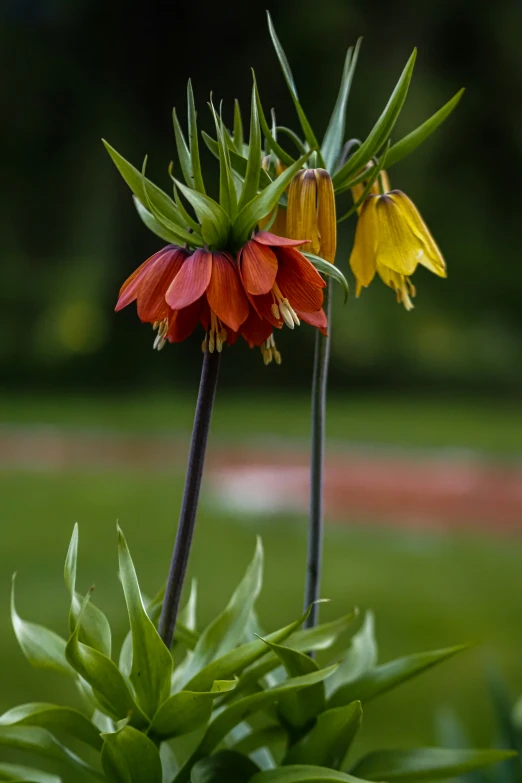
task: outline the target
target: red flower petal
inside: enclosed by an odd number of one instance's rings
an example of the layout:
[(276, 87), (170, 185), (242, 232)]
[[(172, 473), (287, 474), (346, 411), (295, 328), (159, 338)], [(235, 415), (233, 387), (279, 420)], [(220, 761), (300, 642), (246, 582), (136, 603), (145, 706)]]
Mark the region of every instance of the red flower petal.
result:
[(138, 292), (144, 278), (149, 272), (151, 266), (167, 252), (177, 247), (172, 245), (169, 245), (154, 254), (141, 264), (127, 279), (120, 288), (118, 300), (114, 311), (119, 311), (129, 304), (136, 300)]
[(268, 339), (273, 330), (272, 324), (267, 321), (262, 319), (253, 309), (251, 309), (248, 317), (240, 329), (241, 334), (247, 342), (250, 348), (257, 346), (261, 346), (263, 342)]
[(148, 269), (140, 275), (139, 287), (137, 294), (137, 309), (139, 318), (144, 322), (153, 322), (161, 320), (169, 315), (170, 309), (165, 300), (166, 291), (180, 270), (189, 253), (181, 248), (175, 248), (158, 257)]
[(310, 240), (306, 239), (300, 240), (292, 239), (281, 237), (266, 231), (260, 231), (252, 239), (260, 244), (276, 247), (287, 247), (291, 248), (300, 246), (309, 242)]
[(240, 252), (239, 258), (242, 281), (247, 292), (254, 295), (266, 294), (271, 290), (276, 278), (278, 263), (277, 259), (273, 251), (268, 247), (262, 244), (257, 244), (252, 241), (248, 241), (244, 246)]
[(327, 333), (327, 328), (328, 324), (326, 315), (323, 309), (321, 309), (315, 312), (305, 312), (296, 310), (296, 313), (299, 319), (312, 326), (320, 329), (320, 330), (326, 337)]
[(166, 292), (166, 302), (174, 310), (183, 309), (197, 300), (203, 295), (209, 285), (212, 273), (212, 252), (198, 249), (186, 259), (179, 272)]
[(320, 309), (323, 303), (323, 288), (325, 283), (310, 262), (299, 252), (289, 248), (282, 252), (278, 250), (279, 267), (277, 277), (277, 283), (283, 295), (287, 298), (294, 309), (306, 312), (314, 312)]
[(212, 255), (212, 274), (207, 290), (207, 300), (211, 308), (222, 322), (236, 332), (242, 323), (247, 319), (249, 312), (248, 301), (240, 280), (238, 272), (232, 260), (227, 254), (215, 251)]
[(199, 322), (203, 299), (200, 299), (183, 309), (175, 311), (169, 323), (169, 327), (167, 335), (169, 342), (174, 343), (183, 341), (190, 336), (197, 326)]
[(272, 306), (274, 303), (274, 296), (270, 293), (265, 295), (255, 296), (248, 295), (248, 298), (257, 315), (262, 319), (266, 321), (274, 327), (281, 329), (284, 322), (282, 318), (277, 319), (272, 312)]

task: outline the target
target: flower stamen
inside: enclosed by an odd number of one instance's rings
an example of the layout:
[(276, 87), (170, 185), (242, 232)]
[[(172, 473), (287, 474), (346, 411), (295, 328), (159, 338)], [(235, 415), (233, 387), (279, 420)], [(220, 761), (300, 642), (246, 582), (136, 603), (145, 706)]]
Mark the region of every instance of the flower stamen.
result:
[(295, 311), (290, 304), (287, 298), (283, 296), (276, 282), (274, 285), (272, 291), (277, 301), (272, 304), (272, 312), (277, 319), (276, 310), (277, 310), (287, 326), (289, 328), (293, 330), (296, 325), (300, 326), (300, 321)]
[(263, 359), (265, 365), (269, 364), (274, 360), (276, 364), (280, 365), (282, 360), (280, 352), (277, 350), (273, 334), (271, 334), (264, 343), (260, 346)]
[(168, 318), (166, 318), (158, 322), (158, 321), (153, 324), (153, 330), (158, 332), (155, 338), (153, 345), (153, 350), (162, 350), (165, 345), (167, 340), (166, 336), (168, 331)]
[(227, 338), (227, 332), (219, 319), (213, 310), (211, 310), (211, 325), (208, 334), (208, 349), (212, 354), (216, 349), (218, 353), (221, 353), (224, 344)]

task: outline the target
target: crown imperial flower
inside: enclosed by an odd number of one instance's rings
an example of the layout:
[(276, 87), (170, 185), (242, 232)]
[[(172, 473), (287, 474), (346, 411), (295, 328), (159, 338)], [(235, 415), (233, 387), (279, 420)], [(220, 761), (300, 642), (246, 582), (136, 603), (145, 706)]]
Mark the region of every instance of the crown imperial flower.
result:
[(350, 265), (357, 281), (357, 297), (363, 288), (369, 285), (377, 272), (385, 284), (396, 292), (397, 299), (408, 311), (414, 307), (410, 297), (415, 296), (415, 288), (409, 279), (420, 263), (439, 277), (446, 277), (446, 266), (442, 255), (430, 232), (412, 201), (402, 191), (394, 190), (381, 194), (371, 193), (362, 205), (357, 225), (354, 244), (350, 259)]
[(292, 238), (309, 240), (301, 249), (319, 256), (333, 264), (335, 256), (337, 239), (335, 198), (333, 184), (329, 173), (323, 167), (314, 169), (305, 169), (297, 173), (290, 184), (288, 195), (287, 222), (287, 235)]

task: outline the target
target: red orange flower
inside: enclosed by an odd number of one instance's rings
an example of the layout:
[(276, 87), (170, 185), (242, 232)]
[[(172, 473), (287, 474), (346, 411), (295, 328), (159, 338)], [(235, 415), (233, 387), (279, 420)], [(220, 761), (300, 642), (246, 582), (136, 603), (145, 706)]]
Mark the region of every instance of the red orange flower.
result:
[(239, 264), (242, 281), (250, 302), (259, 317), (265, 322), (276, 328), (281, 328), (285, 324), (292, 329), (302, 320), (322, 330), (326, 330), (327, 322), (326, 315), (322, 309), (324, 281), (312, 264), (297, 248), (308, 240), (296, 240), (279, 237), (269, 232), (260, 232), (243, 246), (239, 253)]

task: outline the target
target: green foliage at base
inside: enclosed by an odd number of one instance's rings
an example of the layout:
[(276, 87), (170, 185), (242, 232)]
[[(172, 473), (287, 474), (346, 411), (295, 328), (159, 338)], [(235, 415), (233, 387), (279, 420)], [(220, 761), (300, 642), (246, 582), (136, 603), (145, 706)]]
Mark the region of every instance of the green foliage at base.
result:
[[(123, 533), (118, 529), (119, 574), (128, 610), (130, 630), (116, 662), (112, 656), (112, 635), (107, 618), (91, 599), (76, 592), (78, 532), (75, 527), (66, 560), (65, 580), (71, 599), (68, 639), (23, 619), (15, 609), (14, 580), (11, 607), (13, 627), (23, 653), (32, 665), (52, 669), (75, 679), (85, 703), (85, 712), (47, 703), (32, 703), (11, 709), (0, 717), (0, 745), (64, 763), (91, 778), (119, 783), (309, 783), (322, 781), (393, 780), (433, 780), (467, 772), (510, 758), (513, 751), (428, 748), (407, 750), (376, 750), (354, 762), (348, 752), (362, 722), (363, 704), (465, 649), (461, 646), (413, 655), (378, 665), (372, 614), (368, 614), (341, 659), (320, 667), (309, 653), (330, 648), (350, 631), (358, 611), (311, 629), (300, 628), (308, 614), (267, 635), (259, 626), (255, 610), (263, 579), (263, 547), (258, 540), (255, 556), (225, 609), (201, 632), (197, 629), (195, 588), (178, 622), (172, 652), (165, 647), (155, 627), (161, 604), (161, 595), (150, 602), (144, 599)], [(0, 779), (49, 783), (59, 780), (50, 774), (18, 765), (0, 764)]]

